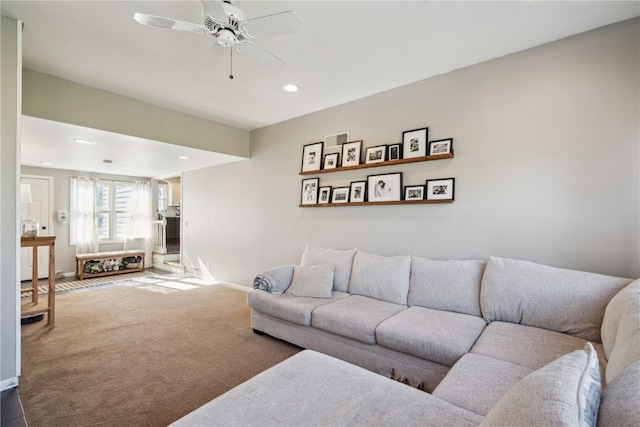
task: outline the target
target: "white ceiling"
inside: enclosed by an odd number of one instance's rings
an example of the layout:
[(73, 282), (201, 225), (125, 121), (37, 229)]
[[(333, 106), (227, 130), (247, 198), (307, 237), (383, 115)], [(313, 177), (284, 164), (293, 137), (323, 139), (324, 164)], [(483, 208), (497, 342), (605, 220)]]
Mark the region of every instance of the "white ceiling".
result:
[[(386, 1), (237, 1), (237, 5), (251, 18), (293, 9), (303, 21), (303, 31), (297, 34), (258, 40), (259, 44), (286, 62), (284, 70), (274, 74), (256, 65), (241, 53), (234, 55), (233, 80), (229, 80), (229, 60), (226, 55), (210, 70), (196, 64), (209, 43), (208, 36), (143, 26), (131, 19), (135, 11), (200, 23), (201, 8), (198, 1), (3, 1), (2, 14), (24, 21), (23, 45), (24, 67), (244, 129), (251, 130), (340, 104), (454, 70), (640, 15), (639, 1)], [(23, 164), (39, 166), (45, 146), (55, 146), (48, 153), (56, 164), (57, 155), (71, 157), (61, 145), (30, 127), (40, 127), (40, 120), (25, 120), (23, 140)], [(111, 134), (107, 151), (93, 156), (103, 160), (111, 152), (140, 142)], [(180, 172), (186, 164), (171, 165), (175, 152), (168, 152), (166, 156), (155, 160), (157, 167), (166, 159), (168, 168)], [(300, 91), (293, 94), (281, 90), (286, 82), (300, 85)], [(73, 135), (59, 132), (59, 138), (68, 138)], [(91, 149), (100, 150), (97, 143)]]

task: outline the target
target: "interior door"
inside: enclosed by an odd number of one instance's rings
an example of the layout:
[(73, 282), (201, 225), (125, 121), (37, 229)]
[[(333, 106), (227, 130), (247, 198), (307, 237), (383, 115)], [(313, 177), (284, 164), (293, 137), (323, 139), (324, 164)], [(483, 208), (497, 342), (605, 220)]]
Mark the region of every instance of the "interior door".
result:
[[(53, 178), (49, 177), (30, 177), (23, 176), (21, 179), (21, 184), (30, 184), (32, 203), (21, 203), (21, 214), (38, 221), (40, 226), (39, 235), (53, 235), (51, 209), (52, 200)], [(31, 280), (32, 276), (33, 260), (32, 248), (21, 248), (21, 280)], [(48, 278), (48, 247), (40, 247), (38, 250), (38, 274), (39, 278)]]

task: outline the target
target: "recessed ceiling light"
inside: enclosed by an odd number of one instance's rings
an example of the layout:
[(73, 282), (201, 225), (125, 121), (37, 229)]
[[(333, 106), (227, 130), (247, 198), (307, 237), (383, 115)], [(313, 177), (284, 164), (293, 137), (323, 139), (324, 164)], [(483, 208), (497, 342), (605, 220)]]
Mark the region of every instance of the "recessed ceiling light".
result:
[(41, 162), (42, 165), (49, 166), (53, 165), (53, 163), (51, 162)]
[(78, 143), (87, 144), (93, 144), (93, 141), (87, 139), (79, 138), (74, 138), (73, 141)]
[(185, 160), (189, 159), (189, 156), (186, 156), (182, 155), (177, 157), (179, 158), (177, 159)]
[(297, 85), (293, 84), (288, 84), (284, 86), (283, 85), (283, 89), (288, 92), (296, 92), (300, 89), (299, 88)]

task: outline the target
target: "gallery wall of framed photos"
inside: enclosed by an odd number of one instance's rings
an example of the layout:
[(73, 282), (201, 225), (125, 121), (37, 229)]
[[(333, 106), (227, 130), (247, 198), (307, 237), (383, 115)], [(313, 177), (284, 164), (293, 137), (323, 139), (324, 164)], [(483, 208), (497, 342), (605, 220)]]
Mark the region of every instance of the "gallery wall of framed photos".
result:
[[(428, 141), (428, 127), (402, 132), (402, 143), (363, 147), (363, 140), (348, 141), (348, 133), (340, 134), (341, 142), (335, 144), (336, 134), (328, 137), (322, 142), (307, 144), (303, 147), (300, 175), (314, 175), (388, 166), (399, 166), (405, 164), (450, 159), (454, 157), (453, 138)], [(369, 174), (356, 181), (351, 181), (349, 185), (331, 186), (322, 186), (319, 177), (303, 179), (301, 185), (300, 207), (323, 207), (365, 205), (453, 203), (455, 196), (455, 178), (449, 177), (434, 179), (427, 179), (422, 183), (403, 186), (403, 171)]]

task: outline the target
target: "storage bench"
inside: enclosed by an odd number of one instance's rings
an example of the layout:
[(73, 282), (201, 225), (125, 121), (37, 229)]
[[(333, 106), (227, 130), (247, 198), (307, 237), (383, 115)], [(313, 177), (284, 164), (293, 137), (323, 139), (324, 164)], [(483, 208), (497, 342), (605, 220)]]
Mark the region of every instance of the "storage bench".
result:
[(117, 251), (82, 254), (76, 255), (76, 276), (81, 280), (90, 277), (98, 277), (140, 271), (144, 270), (144, 265), (145, 251), (130, 250), (128, 251)]

